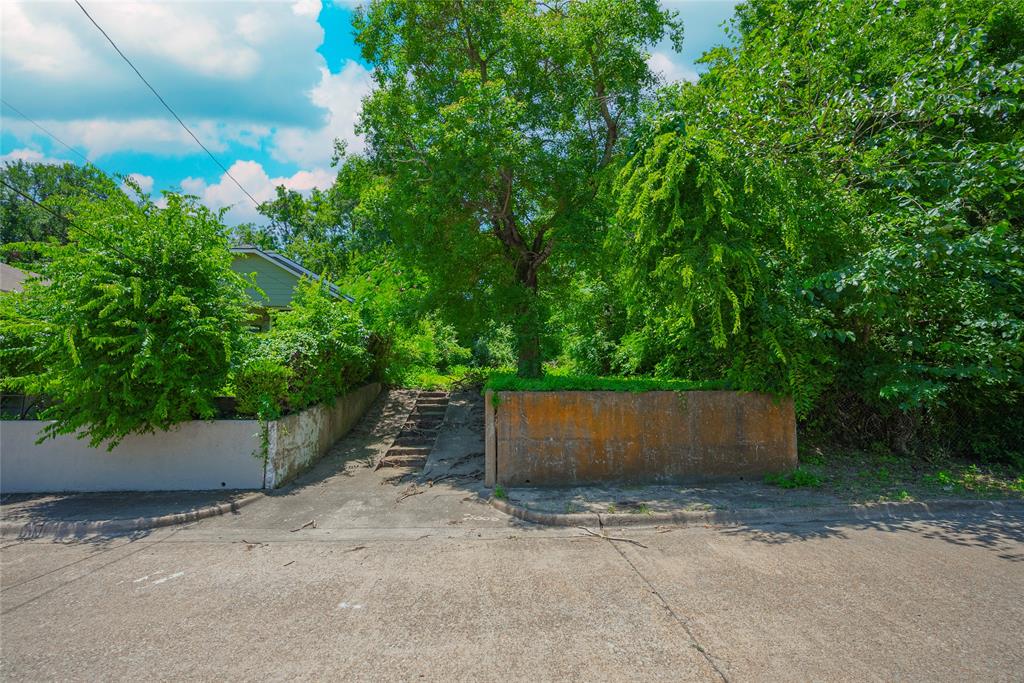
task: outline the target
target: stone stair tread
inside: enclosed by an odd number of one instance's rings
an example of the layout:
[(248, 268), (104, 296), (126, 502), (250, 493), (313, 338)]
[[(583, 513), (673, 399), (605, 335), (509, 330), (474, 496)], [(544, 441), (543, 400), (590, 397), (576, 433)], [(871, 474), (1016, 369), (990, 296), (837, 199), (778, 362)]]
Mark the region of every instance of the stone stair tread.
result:
[(400, 435), (395, 441), (393, 447), (422, 447), (431, 448), (434, 442), (434, 438), (426, 438), (420, 435), (412, 435), (404, 437)]
[(387, 453), (385, 457), (389, 457), (393, 455), (429, 455), (429, 454), (433, 446), (393, 446)]
[(414, 467), (423, 465), (426, 460), (426, 456), (404, 455), (387, 456), (380, 462), (380, 467)]

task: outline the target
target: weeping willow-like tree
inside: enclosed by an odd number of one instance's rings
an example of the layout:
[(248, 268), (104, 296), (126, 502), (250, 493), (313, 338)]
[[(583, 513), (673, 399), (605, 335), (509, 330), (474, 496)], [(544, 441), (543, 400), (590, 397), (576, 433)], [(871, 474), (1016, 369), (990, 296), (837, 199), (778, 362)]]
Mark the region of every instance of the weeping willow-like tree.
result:
[(851, 392), (877, 409), (898, 411), (911, 424), (955, 425), (956, 434), (973, 434), (971, 448), (1004, 449), (1024, 425), (1024, 237), (1024, 5), (988, 0), (882, 3), (864, 0), (753, 0), (740, 8), (732, 29), (732, 45), (705, 56), (710, 68), (698, 83), (665, 92), (633, 142), (617, 182), (619, 211), (610, 247), (619, 252), (632, 332), (622, 344), (636, 367), (667, 373), (723, 373), (743, 388), (766, 388), (794, 394), (803, 412), (830, 381), (834, 391)]

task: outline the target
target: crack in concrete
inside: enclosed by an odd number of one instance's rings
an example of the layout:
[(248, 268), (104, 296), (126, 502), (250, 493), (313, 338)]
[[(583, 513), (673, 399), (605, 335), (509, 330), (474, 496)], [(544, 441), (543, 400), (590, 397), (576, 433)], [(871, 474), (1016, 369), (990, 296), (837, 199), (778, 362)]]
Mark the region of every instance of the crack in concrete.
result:
[(725, 683), (729, 683), (730, 679), (717, 663), (717, 659), (702, 645), (695, 635), (687, 620), (679, 615), (651, 582), (628, 557), (618, 545), (610, 540), (606, 540), (648, 588), (674, 620), (682, 627), (690, 641), (692, 647), (698, 651), (711, 667)]
[[(156, 540), (116, 557), (110, 561), (92, 568), (80, 575), (57, 584), (10, 608), (0, 612), (0, 616), (5, 616), (54, 592), (62, 589), (73, 583), (91, 575), (103, 569), (142, 552), (150, 549), (177, 534), (179, 530), (175, 530), (167, 536)], [(21, 582), (12, 587), (20, 586), (63, 570), (82, 561), (104, 556), (110, 553), (125, 548), (130, 548), (136, 541), (129, 541), (126, 545), (107, 550), (98, 555), (91, 555), (35, 577)]]

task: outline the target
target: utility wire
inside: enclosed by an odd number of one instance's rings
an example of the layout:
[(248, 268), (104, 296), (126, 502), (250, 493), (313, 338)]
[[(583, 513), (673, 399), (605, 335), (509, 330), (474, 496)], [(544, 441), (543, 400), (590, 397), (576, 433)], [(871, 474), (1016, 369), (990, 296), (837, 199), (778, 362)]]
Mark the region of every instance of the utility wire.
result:
[(2, 178), (0, 178), (0, 184), (41, 208), (48, 213), (72, 227), (91, 237), (118, 254), (125, 259), (140, 267), (144, 272), (147, 270), (144, 265), (124, 252), (124, 251), (102, 239), (94, 233), (92, 233), (70, 219), (55, 211), (18, 188), (12, 185)]
[(84, 160), (87, 164), (91, 163), (87, 157), (76, 149), (72, 147), (54, 134), (38, 123), (30, 118), (25, 114), (4, 99), (0, 98), (0, 102), (5, 105), (27, 121), (75, 154)]
[(147, 80), (104, 30), (87, 11), (79, 0), (75, 0), (76, 3), (89, 20), (102, 34), (122, 58), (131, 68), (192, 138), (209, 156), (253, 203), (258, 208), (260, 204), (231, 174), (228, 170), (198, 138), (151, 84)]

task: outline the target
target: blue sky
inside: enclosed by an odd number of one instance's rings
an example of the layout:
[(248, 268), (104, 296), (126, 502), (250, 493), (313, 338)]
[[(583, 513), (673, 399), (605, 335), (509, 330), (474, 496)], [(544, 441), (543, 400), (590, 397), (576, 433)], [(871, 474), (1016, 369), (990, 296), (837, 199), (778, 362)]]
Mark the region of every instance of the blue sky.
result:
[[(354, 131), (361, 98), (370, 90), (369, 66), (361, 61), (351, 33), (352, 2), (332, 0), (185, 2), (104, 2), (83, 0), (83, 4), (224, 165), (259, 201), (271, 197), (277, 184), (303, 191), (329, 185), (334, 175), (329, 165), (334, 137), (344, 139), (353, 151), (363, 146)], [(214, 208), (230, 206), (229, 222), (258, 219), (251, 204), (166, 112), (71, 0), (4, 2), (0, 7), (0, 90), (3, 98), (109, 173), (134, 174), (144, 189), (157, 193), (164, 189), (184, 190), (197, 195)], [(676, 54), (667, 42), (654, 47), (650, 64), (668, 80), (697, 77), (699, 55), (726, 38), (720, 24), (733, 14), (733, 0), (666, 0), (665, 5), (677, 11), (685, 24), (684, 50)], [(0, 109), (0, 160), (77, 161), (77, 157), (5, 106)]]

